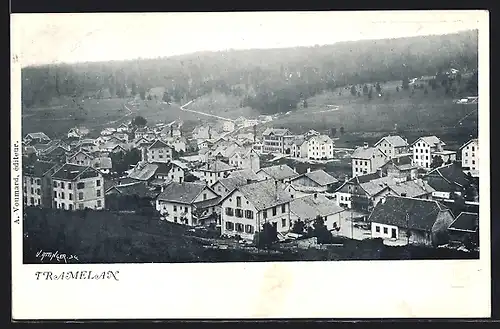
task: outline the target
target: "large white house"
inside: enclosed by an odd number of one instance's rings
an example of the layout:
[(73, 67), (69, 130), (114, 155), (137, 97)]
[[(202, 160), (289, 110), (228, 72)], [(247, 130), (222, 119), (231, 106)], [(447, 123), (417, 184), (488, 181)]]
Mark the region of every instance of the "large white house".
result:
[(279, 182), (272, 180), (266, 180), (236, 187), (233, 191), (226, 195), (221, 201), (222, 210), (221, 217), (221, 235), (234, 236), (239, 235), (242, 239), (249, 240), (253, 240), (255, 234), (259, 232), (262, 228), (264, 223), (268, 222), (275, 226), (279, 233), (286, 233), (291, 229), (292, 225), (290, 215), (290, 201), (293, 200), (288, 193)]
[(332, 159), (334, 154), (333, 147), (334, 147), (334, 143), (331, 138), (325, 135), (314, 135), (308, 139), (307, 146), (307, 155), (309, 159)]
[(368, 147), (367, 142), (365, 145), (356, 149), (351, 156), (352, 162), (352, 177), (376, 172), (378, 168), (382, 167), (387, 161), (387, 157), (379, 148), (373, 147)]
[(378, 148), (389, 158), (393, 158), (399, 156), (397, 155), (405, 154), (409, 152), (409, 145), (406, 139), (396, 135), (390, 135), (382, 138), (373, 146)]
[(257, 152), (252, 148), (242, 148), (240, 147), (230, 156), (229, 161), (229, 165), (230, 165), (239, 169), (247, 169), (251, 170), (255, 172), (260, 170), (260, 158)]
[(263, 140), (262, 153), (272, 153), (283, 154), (284, 152), (285, 140), (285, 136), (290, 135), (290, 131), (287, 129), (271, 128), (267, 128), (263, 133)]
[(160, 140), (155, 140), (152, 144), (145, 148), (143, 148), (142, 155), (142, 160), (150, 162), (161, 162), (166, 163), (172, 160), (172, 153), (173, 147)]
[(435, 136), (427, 136), (418, 138), (412, 145), (413, 159), (415, 165), (424, 168), (431, 168), (432, 159), (436, 152), (441, 152), (445, 143)]
[(460, 147), (461, 157), (461, 162), (462, 168), (466, 171), (470, 171), (472, 175), (479, 171), (479, 148), (478, 139), (471, 139), (462, 146)]

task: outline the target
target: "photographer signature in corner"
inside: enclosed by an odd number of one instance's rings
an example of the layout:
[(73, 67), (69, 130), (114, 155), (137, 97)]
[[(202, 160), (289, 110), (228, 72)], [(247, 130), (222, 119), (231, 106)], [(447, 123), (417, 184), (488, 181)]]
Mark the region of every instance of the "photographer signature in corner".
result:
[(47, 251), (39, 250), (36, 255), (36, 256), (42, 263), (45, 259), (51, 262), (54, 261), (67, 263), (72, 260), (78, 261), (78, 257), (75, 255), (68, 255), (64, 253), (60, 253), (59, 251), (51, 252), (53, 251)]

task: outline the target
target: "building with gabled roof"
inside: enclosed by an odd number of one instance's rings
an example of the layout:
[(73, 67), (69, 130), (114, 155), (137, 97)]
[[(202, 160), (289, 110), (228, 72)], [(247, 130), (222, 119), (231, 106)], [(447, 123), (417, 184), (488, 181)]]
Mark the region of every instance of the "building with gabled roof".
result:
[(227, 177), (230, 173), (236, 170), (237, 168), (231, 166), (219, 160), (213, 160), (208, 162), (201, 167), (197, 169), (198, 175), (202, 181), (205, 181), (208, 185), (212, 185), (219, 179)]
[(290, 131), (288, 129), (280, 128), (268, 128), (262, 133), (263, 139), (262, 153), (284, 154), (285, 142), (285, 136), (290, 135)]
[(319, 215), (324, 221), (324, 223), (328, 230), (332, 231), (339, 227), (346, 216), (346, 213), (345, 209), (339, 206), (333, 201), (323, 195), (315, 193), (315, 194), (305, 196), (293, 199), (290, 204), (290, 208), (292, 225), (299, 220), (303, 222), (307, 226), (313, 226), (315, 220)]
[(413, 160), (415, 164), (422, 168), (429, 169), (431, 168), (432, 159), (436, 152), (441, 152), (446, 144), (436, 136), (425, 136), (419, 138), (411, 144), (413, 156)]
[(172, 182), (163, 188), (163, 190), (156, 199), (156, 208), (165, 219), (172, 222), (192, 226), (201, 225), (199, 221), (200, 217), (199, 213), (205, 213), (207, 210), (212, 213), (216, 212), (215, 208), (219, 201), (220, 197), (209, 187), (205, 184), (186, 182), (180, 183)]
[(374, 147), (369, 147), (366, 142), (363, 147), (357, 147), (351, 156), (352, 162), (352, 177), (377, 172), (377, 170), (385, 164), (388, 159), (386, 155), (378, 148)]
[(314, 135), (307, 139), (307, 157), (310, 159), (318, 159), (316, 160), (324, 159), (322, 160), (331, 159), (334, 157), (334, 142), (329, 136), (325, 135)]
[(37, 160), (33, 163), (23, 163), (23, 204), (26, 206), (37, 206), (50, 208), (52, 204), (52, 189), (51, 176), (61, 165), (55, 162)]
[(468, 141), (460, 147), (459, 151), (461, 155), (461, 161), (462, 169), (467, 172), (470, 172), (473, 177), (479, 177), (479, 143), (477, 138)]
[(239, 169), (248, 169), (254, 171), (260, 170), (260, 159), (259, 155), (256, 151), (251, 148), (238, 147), (229, 158), (228, 161), (230, 165), (235, 167)]
[(324, 192), (334, 187), (338, 182), (336, 178), (327, 173), (321, 169), (312, 171), (308, 170), (307, 172), (303, 174), (290, 179), (290, 183), (294, 185), (304, 186), (309, 187), (313, 187), (319, 189), (319, 191)]
[(160, 140), (155, 140), (148, 146), (142, 148), (142, 161), (153, 162), (162, 162), (166, 163), (172, 160), (173, 147), (164, 142)]
[(280, 182), (284, 182), (296, 177), (299, 175), (295, 170), (288, 166), (289, 165), (283, 164), (285, 165), (277, 165), (273, 166), (263, 167), (255, 173), (260, 177), (261, 180), (275, 180)]
[(463, 246), (469, 249), (474, 249), (479, 247), (479, 217), (478, 213), (466, 212), (461, 212), (451, 224), (449, 225), (448, 230), (450, 243), (454, 244), (458, 244)]
[(431, 170), (422, 178), (436, 191), (432, 193), (434, 198), (445, 199), (450, 199), (455, 194), (464, 195), (467, 188), (471, 185), (471, 181), (463, 171), (459, 165), (455, 164), (450, 164)]
[(93, 166), (93, 164), (95, 157), (85, 151), (80, 149), (71, 155), (67, 157), (66, 162), (72, 164), (73, 164), (84, 166)]
[(44, 144), (49, 143), (51, 140), (45, 133), (41, 132), (36, 132), (34, 133), (29, 133), (23, 138), (23, 142), (27, 144), (25, 145)]
[(278, 233), (281, 234), (288, 232), (291, 228), (290, 209), (290, 202), (293, 200), (283, 186), (283, 184), (273, 180), (267, 180), (239, 186), (222, 198), (220, 202), (222, 208), (221, 219), (221, 235), (234, 236), (238, 235), (245, 240), (253, 240), (254, 234), (258, 232), (262, 229), (262, 225), (267, 222), (276, 227)]
[(95, 209), (102, 209), (105, 207), (104, 200), (104, 182), (101, 173), (90, 166), (82, 166), (66, 163), (51, 176), (53, 188), (53, 207), (56, 208), (70, 210), (82, 210), (86, 208)]
[(371, 225), (372, 238), (382, 238), (388, 243), (401, 245), (412, 244), (436, 246), (447, 242), (447, 229), (454, 220), (453, 215), (449, 209), (437, 201), (404, 197), (388, 196), (375, 206), (368, 219)]
[(392, 158), (402, 154), (409, 154), (409, 145), (406, 139), (404, 139), (400, 136), (396, 135), (389, 135), (381, 138), (378, 142), (374, 144), (374, 147), (379, 148), (388, 158)]

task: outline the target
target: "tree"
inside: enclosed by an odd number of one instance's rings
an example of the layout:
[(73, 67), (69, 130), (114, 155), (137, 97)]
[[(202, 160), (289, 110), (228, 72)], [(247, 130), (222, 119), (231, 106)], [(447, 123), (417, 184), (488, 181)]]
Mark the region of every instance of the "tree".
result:
[(350, 92), (352, 96), (356, 96), (357, 95), (357, 91), (354, 85), (352, 87), (351, 85)]
[(409, 80), (406, 76), (402, 81), (402, 87), (404, 90), (408, 90), (409, 88)]
[(340, 129), (341, 136), (342, 135), (344, 135), (345, 131), (344, 127), (342, 126)]
[(396, 86), (396, 91), (399, 92), (399, 86)]
[(169, 103), (171, 100), (171, 98), (167, 91), (166, 90), (163, 94), (162, 100), (165, 102)]
[(368, 94), (368, 86), (365, 84), (363, 88), (363, 93), (364, 95)]
[(153, 100), (152, 99), (152, 95), (150, 94), (148, 94), (147, 99), (149, 101)]
[(382, 89), (381, 88), (380, 84), (378, 81), (376, 84), (376, 90), (377, 94), (380, 94)]
[(145, 94), (145, 90), (142, 90), (138, 93), (140, 94), (140, 98), (143, 100), (147, 99), (146, 98)]
[(303, 106), (304, 108), (308, 108), (308, 104), (306, 99), (304, 99), (303, 102)]
[(269, 222), (265, 222), (263, 226), (261, 231), (256, 234), (257, 241), (256, 242), (257, 246), (266, 248), (278, 241), (277, 234), (277, 228)]
[(137, 95), (138, 91), (137, 84), (134, 82), (132, 82), (131, 89), (131, 95), (133, 96)]
[(147, 120), (144, 117), (140, 116), (136, 116), (132, 121), (132, 125), (134, 126), (141, 127), (145, 126), (147, 124)]
[(298, 219), (300, 220), (295, 221), (292, 228), (292, 233), (300, 234), (304, 234), (305, 232), (305, 224), (302, 220)]
[(321, 244), (322, 243), (331, 243), (333, 237), (331, 233), (327, 228), (322, 217), (318, 215), (315, 219), (313, 225), (313, 236), (317, 237), (317, 242)]
[(443, 160), (440, 156), (436, 155), (432, 157), (432, 161), (430, 165), (431, 168), (437, 168), (442, 166), (443, 164)]
[(331, 137), (335, 137), (335, 136), (337, 132), (336, 128), (334, 127), (333, 127), (330, 129), (331, 133)]

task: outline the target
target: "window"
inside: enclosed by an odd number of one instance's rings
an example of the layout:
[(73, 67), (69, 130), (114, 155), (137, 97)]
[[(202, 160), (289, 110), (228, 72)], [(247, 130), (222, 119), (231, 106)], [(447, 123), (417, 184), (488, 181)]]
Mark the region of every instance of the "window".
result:
[(69, 195), (69, 200), (73, 200), (73, 195), (74, 194), (70, 193), (69, 193), (68, 197)]
[(225, 221), (225, 226), (226, 230), (231, 231), (235, 230), (234, 229), (234, 223), (227, 221), (226, 223)]
[(254, 230), (253, 226), (251, 225), (246, 225), (245, 228), (245, 232), (249, 234), (252, 234)]
[(286, 220), (284, 217), (282, 220), (282, 227), (286, 227), (286, 223), (287, 225)]
[(472, 147), (472, 151), (474, 152), (475, 151), (475, 147), (473, 145)]
[(468, 156), (468, 152), (465, 152), (465, 156)]
[(428, 160), (428, 156), (427, 155), (425, 159)]
[(244, 230), (244, 225), (240, 223), (237, 223), (236, 226), (236, 231), (239, 232), (243, 232)]
[(249, 210), (245, 210), (245, 218), (249, 219), (253, 219), (253, 211)]
[(356, 159), (355, 164), (356, 165), (358, 165), (358, 161)]
[(31, 204), (33, 205), (34, 203), (34, 199), (32, 196), (30, 199)]
[(415, 159), (419, 159), (418, 155), (415, 155)]
[(62, 182), (61, 181), (60, 186), (63, 190), (65, 187), (65, 186), (64, 182)]
[(77, 184), (77, 189), (83, 189), (85, 187), (85, 183), (84, 182), (80, 182), (78, 183)]
[(378, 226), (375, 226), (375, 229), (377, 233), (380, 233), (380, 226), (376, 225)]
[(97, 191), (97, 197), (100, 197), (101, 195), (101, 191), (99, 188)]
[(184, 210), (185, 213), (188, 213), (188, 207), (185, 207)]
[(475, 164), (475, 160), (472, 160), (472, 164), (474, 165)]
[(61, 199), (64, 199), (65, 197), (65, 196), (64, 192), (61, 192)]
[(237, 195), (236, 200), (237, 207), (241, 207), (241, 198), (242, 197), (238, 196)]
[(100, 180), (96, 180), (96, 185), (97, 187), (101, 186), (101, 181)]
[(82, 210), (84, 209), (84, 205), (83, 204), (79, 204), (79, 209)]
[(235, 213), (236, 217), (241, 218), (243, 217), (243, 210), (238, 208), (236, 210), (235, 208)]
[(283, 213), (287, 212), (286, 211), (286, 206), (284, 203), (281, 207), (282, 214)]
[(73, 205), (71, 204), (68, 205), (69, 209), (69, 210), (73, 210)]
[(54, 191), (54, 198), (57, 198), (57, 193), (58, 192)]
[(174, 222), (177, 223), (178, 219), (178, 217), (176, 216), (174, 216)]
[(38, 187), (36, 191), (37, 195), (40, 195), (41, 193), (40, 187), (39, 189)]
[(264, 219), (267, 218), (267, 210), (264, 210), (263, 213), (263, 217)]
[(34, 190), (32, 186), (30, 189), (30, 193), (33, 194), (34, 192)]
[(206, 200), (207, 199), (207, 195), (205, 192), (203, 195), (203, 200)]
[(70, 183), (68, 183), (68, 189), (72, 189), (72, 184)]
[(54, 181), (53, 183), (53, 187), (56, 188), (57, 188), (57, 181)]
[(36, 181), (38, 185), (41, 185), (41, 179), (37, 179)]
[(78, 197), (79, 200), (83, 200), (83, 192), (79, 192)]
[(173, 211), (176, 212), (177, 211), (177, 207), (175, 204), (173, 207)]
[(30, 183), (33, 184), (34, 184), (34, 179), (32, 178), (30, 178)]
[(388, 233), (388, 228), (386, 227), (383, 228), (383, 233), (386, 234)]
[(277, 212), (277, 208), (275, 207), (273, 207), (272, 210), (272, 215), (275, 216), (276, 216)]
[(101, 200), (97, 200), (97, 207), (102, 207), (102, 201)]
[(233, 208), (227, 207), (226, 210), (226, 215), (229, 216), (234, 216)]

